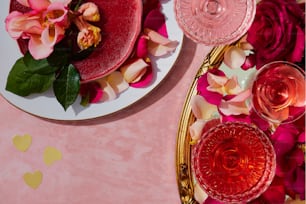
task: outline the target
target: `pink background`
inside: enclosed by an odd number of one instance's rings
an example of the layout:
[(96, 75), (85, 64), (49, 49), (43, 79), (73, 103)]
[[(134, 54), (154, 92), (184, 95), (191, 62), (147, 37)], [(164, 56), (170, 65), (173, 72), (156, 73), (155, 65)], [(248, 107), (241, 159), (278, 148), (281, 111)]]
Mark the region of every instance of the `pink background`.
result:
[[(9, 104), (6, 100), (0, 97), (0, 115), (1, 119), (0, 126), (1, 133), (0, 142), (0, 203), (12, 204), (27, 203), (51, 204), (102, 203), (112, 204), (123, 203), (147, 203), (151, 204), (162, 203), (171, 204), (180, 203), (176, 180), (175, 163), (176, 137), (179, 120), (186, 94), (199, 67), (211, 48), (201, 45), (197, 45), (185, 37), (181, 54), (171, 72), (161, 84), (148, 95), (130, 107), (111, 115), (90, 120), (70, 122), (49, 120), (30, 115)], [(50, 166), (45, 165), (42, 158), (43, 152), (47, 146), (55, 147), (62, 152), (63, 158)], [(32, 137), (32, 144), (28, 151), (20, 152), (13, 146), (12, 139), (15, 135), (23, 135), (29, 133)], [(36, 171), (40, 170), (43, 174), (42, 184), (35, 190), (25, 184), (22, 177), (24, 173)]]

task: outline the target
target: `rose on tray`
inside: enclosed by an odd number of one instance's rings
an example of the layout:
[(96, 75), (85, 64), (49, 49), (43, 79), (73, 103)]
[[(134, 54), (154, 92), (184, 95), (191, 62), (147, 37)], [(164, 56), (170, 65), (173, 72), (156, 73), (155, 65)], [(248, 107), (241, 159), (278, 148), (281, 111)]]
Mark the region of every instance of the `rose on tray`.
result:
[[(304, 153), (305, 133), (305, 116), (292, 123), (286, 124), (272, 124), (260, 118), (252, 108), (248, 106), (247, 101), (250, 94), (250, 90), (241, 88), (236, 77), (227, 77), (225, 73), (217, 68), (210, 69), (198, 79), (197, 89), (198, 93), (191, 100), (191, 108), (196, 120), (189, 128), (189, 131), (192, 139), (191, 144), (196, 144), (210, 123), (217, 123), (229, 121), (241, 121), (255, 125), (265, 132), (272, 142), (276, 153), (276, 168), (275, 177), (269, 188), (258, 198), (249, 203), (281, 203), (305, 200), (305, 157)], [(261, 0), (257, 5), (255, 20), (245, 36), (235, 45), (231, 46), (225, 51), (223, 63), (232, 69), (238, 69), (247, 70), (253, 68), (260, 69), (262, 65), (274, 61), (280, 60), (293, 62), (304, 68), (305, 64), (305, 3), (298, 3), (294, 0)], [(205, 197), (203, 191), (197, 183), (194, 190), (194, 196), (199, 203), (212, 204), (220, 204), (221, 202), (209, 197)], [(209, 120), (217, 117), (221, 118), (216, 121), (208, 123)]]
[[(7, 79), (6, 90), (11, 92), (20, 96), (27, 96), (34, 93), (41, 93), (47, 91), (52, 87), (57, 100), (65, 110), (74, 103), (78, 95), (82, 98), (81, 105), (85, 106), (91, 103), (95, 103), (115, 99), (118, 95), (130, 86), (137, 88), (149, 86), (153, 79), (153, 74), (150, 56), (163, 56), (175, 50), (179, 42), (169, 40), (165, 23), (165, 18), (161, 11), (161, 7), (159, 1), (144, 2), (143, 23), (142, 33), (139, 37), (134, 50), (129, 59), (118, 69), (105, 77), (86, 83), (82, 83), (77, 68), (72, 64), (71, 60), (81, 60), (87, 58), (94, 50), (101, 41), (102, 37), (100, 28), (93, 24), (100, 21), (100, 16), (99, 9), (96, 4), (89, 2), (66, 0), (16, 0), (25, 8), (26, 12), (12, 11), (5, 20), (7, 33), (15, 40), (23, 39), (28, 41), (26, 50), (28, 50), (13, 66)], [(75, 42), (70, 41), (75, 38)]]

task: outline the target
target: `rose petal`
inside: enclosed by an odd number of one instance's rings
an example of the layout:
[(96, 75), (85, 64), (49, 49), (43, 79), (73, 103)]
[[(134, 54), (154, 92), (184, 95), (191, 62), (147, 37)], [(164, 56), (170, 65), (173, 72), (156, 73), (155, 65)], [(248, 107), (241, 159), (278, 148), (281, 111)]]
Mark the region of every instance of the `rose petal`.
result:
[(247, 89), (231, 99), (226, 101), (227, 100), (222, 100), (218, 108), (219, 108), (219, 111), (228, 116), (229, 115), (238, 115), (243, 114), (248, 115), (249, 113), (249, 109), (250, 109), (246, 103), (246, 100), (250, 95), (251, 94), (249, 89)]
[(256, 64), (256, 58), (255, 54), (248, 54), (250, 55), (246, 56), (245, 61), (241, 67), (243, 70), (247, 70), (255, 66)]
[(152, 10), (151, 10), (146, 17), (144, 21), (144, 27), (147, 28), (148, 28), (157, 32), (163, 36), (167, 38), (168, 38), (168, 35), (166, 26), (165, 21), (165, 17), (161, 12), (159, 8), (157, 8)]
[(227, 94), (234, 95), (239, 93), (243, 90), (240, 86), (238, 82), (238, 80), (237, 76), (232, 76), (226, 83), (224, 86), (225, 90), (226, 95)]
[(202, 119), (206, 120), (210, 118), (215, 114), (217, 113), (217, 107), (214, 105), (207, 102), (203, 97), (199, 95), (196, 95), (191, 98), (191, 108), (193, 113), (197, 119)]
[(255, 48), (252, 46), (253, 45), (247, 42), (241, 42), (239, 47), (243, 50), (252, 50)]
[[(55, 3), (50, 4), (47, 9), (45, 13), (44, 11), (44, 16), (47, 17), (48, 21), (53, 23), (57, 23), (62, 26), (67, 26), (68, 22), (67, 16), (68, 12), (67, 8), (63, 4), (59, 2), (55, 2)], [(52, 15), (55, 13), (56, 13), (56, 15)], [(60, 14), (62, 15), (59, 15)], [(53, 17), (50, 17), (51, 16)]]
[(251, 122), (251, 117), (248, 115), (241, 114), (239, 115), (225, 115), (221, 113), (221, 119), (223, 123), (226, 122), (238, 121), (250, 124)]
[(199, 185), (197, 182), (194, 186), (194, 197), (197, 202), (201, 204), (202, 203), (206, 200), (204, 199), (207, 199), (208, 196), (207, 195)]
[(299, 194), (300, 199), (305, 200), (305, 170), (301, 168), (298, 168), (296, 172), (296, 179), (294, 183), (292, 184), (293, 190)]
[(112, 72), (108, 77), (107, 75), (107, 81), (116, 93), (118, 94), (128, 89), (129, 85), (125, 80), (121, 72), (117, 71)]
[(148, 50), (147, 45), (148, 41), (148, 37), (147, 37), (144, 35), (143, 35), (138, 39), (136, 50), (136, 56), (140, 58), (144, 58), (148, 56)]
[(105, 77), (103, 78), (97, 80), (97, 81), (100, 85), (103, 91), (103, 96), (101, 100), (102, 101), (109, 101), (113, 100), (117, 98), (117, 95), (115, 91), (109, 83), (107, 82)]
[(6, 18), (5, 21), (6, 25), (6, 29), (9, 34), (13, 39), (17, 39), (20, 38), (23, 33), (36, 34), (40, 34), (42, 31), (42, 27), (40, 23), (40, 18), (38, 14), (37, 16), (35, 12), (31, 13), (24, 14), (20, 12), (16, 11), (12, 11)]
[(80, 94), (81, 96), (87, 98), (88, 96), (88, 102), (91, 103), (97, 103), (102, 99), (103, 95), (103, 90), (101, 88), (99, 83), (95, 82), (88, 82), (90, 83), (81, 84), (80, 89)]
[(224, 59), (223, 61), (229, 68), (234, 69), (239, 68), (244, 64), (246, 57), (246, 55), (243, 50), (235, 46), (231, 46), (230, 48), (225, 51), (224, 55)]
[(144, 31), (145, 34), (149, 37), (148, 48), (149, 53), (155, 56), (161, 56), (166, 54), (175, 50), (179, 43), (178, 41), (172, 41), (167, 38), (166, 38), (155, 31), (147, 28), (145, 28)]
[[(199, 93), (199, 95), (203, 96), (208, 103), (216, 105), (218, 106), (220, 104), (223, 97), (223, 95), (219, 93), (210, 91), (207, 88), (209, 85), (207, 78), (208, 73), (211, 72), (216, 72), (215, 71), (211, 71), (207, 72), (198, 79), (197, 90)], [(222, 73), (224, 72), (219, 71)]]
[(299, 134), (297, 142), (298, 141), (300, 143), (304, 143), (305, 141), (305, 131), (303, 131), (303, 132)]
[(143, 59), (139, 58), (140, 59), (137, 59), (133, 62), (128, 64), (121, 67), (120, 70), (123, 75), (125, 80), (129, 83), (135, 82), (141, 78), (145, 73), (148, 66), (149, 66)]
[(164, 45), (150, 41), (148, 43), (148, 50), (151, 55), (158, 57), (165, 55), (174, 51), (176, 48), (178, 44), (178, 42), (176, 41), (172, 41), (165, 45)]
[(207, 121), (203, 120), (199, 119), (201, 120), (196, 120), (189, 128), (189, 132), (192, 139), (192, 140), (196, 141), (200, 139), (202, 135), (204, 126), (205, 126), (206, 122)]
[(272, 182), (269, 188), (264, 192), (262, 196), (265, 202), (268, 203), (284, 203), (286, 194), (285, 191), (283, 181), (281, 178), (277, 177), (275, 177)]
[(53, 48), (52, 45), (47, 44), (43, 44), (40, 38), (35, 36), (31, 36), (30, 40), (28, 45), (29, 51), (33, 57), (33, 58), (38, 60), (39, 59), (43, 59), (47, 57), (53, 52)]
[(218, 88), (223, 86), (227, 83), (228, 79), (226, 76), (218, 76), (211, 73), (207, 73), (207, 79), (210, 86), (210, 87), (214, 87)]
[(146, 69), (146, 71), (142, 77), (136, 82), (130, 83), (130, 86), (136, 88), (142, 88), (146, 87), (152, 83), (153, 79), (154, 76), (152, 66), (150, 62), (149, 65)]

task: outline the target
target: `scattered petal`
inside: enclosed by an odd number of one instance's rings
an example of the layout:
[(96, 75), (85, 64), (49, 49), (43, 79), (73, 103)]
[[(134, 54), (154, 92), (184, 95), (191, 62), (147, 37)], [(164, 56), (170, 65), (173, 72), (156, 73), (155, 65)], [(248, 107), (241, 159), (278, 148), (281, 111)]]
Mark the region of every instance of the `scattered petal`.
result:
[(196, 95), (191, 98), (191, 105), (192, 111), (196, 118), (198, 119), (202, 119), (206, 120), (211, 118), (213, 115), (217, 113), (217, 107), (214, 105), (207, 102), (203, 97), (199, 95)]
[(241, 66), (241, 67), (243, 70), (247, 70), (255, 66), (256, 64), (256, 58), (255, 54), (250, 54), (247, 56), (246, 57), (244, 62)]
[(103, 91), (101, 88), (99, 83), (97, 82), (88, 82), (90, 83), (81, 84), (80, 89), (80, 95), (81, 95), (83, 100), (82, 105), (87, 105), (87, 103), (97, 103), (102, 99), (103, 95)]
[(139, 39), (138, 40), (136, 47), (136, 56), (139, 58), (144, 58), (148, 56), (148, 50), (147, 45), (148, 41), (148, 37), (144, 35), (141, 35)]
[(129, 83), (131, 83), (139, 81), (141, 78), (146, 72), (149, 65), (141, 58), (139, 58), (132, 62), (121, 67), (120, 70), (123, 75), (124, 79)]
[(197, 202), (201, 204), (205, 201), (205, 198), (206, 200), (208, 196), (207, 195), (199, 185), (197, 182), (194, 186), (194, 197)]
[(152, 10), (151, 10), (146, 17), (144, 21), (144, 27), (153, 30), (157, 31), (160, 34), (166, 38), (168, 38), (168, 35), (165, 22), (165, 16), (161, 12), (159, 8), (157, 8)]
[(212, 69), (207, 72), (198, 79), (197, 90), (199, 93), (199, 95), (203, 96), (207, 102), (211, 104), (218, 105), (220, 104), (223, 97), (223, 95), (219, 93), (210, 91), (207, 88), (209, 85), (207, 78), (208, 73), (212, 73), (216, 75), (216, 74), (220, 76), (224, 76), (224, 73), (221, 71), (217, 69)]
[(223, 61), (229, 68), (234, 69), (240, 68), (244, 63), (246, 58), (246, 55), (243, 50), (235, 46), (231, 46), (230, 48), (225, 51), (224, 55), (224, 59)]
[(107, 76), (107, 81), (113, 89), (117, 94), (121, 93), (127, 89), (128, 89), (129, 85), (125, 80), (121, 72), (117, 71), (113, 72)]
[(100, 85), (103, 90), (103, 96), (101, 100), (102, 101), (109, 101), (113, 100), (117, 98), (117, 96), (116, 92), (112, 87), (106, 80), (105, 78), (100, 78), (102, 79), (98, 79), (97, 81)]
[(219, 106), (218, 107), (220, 111), (221, 112), (225, 115), (227, 116), (232, 115), (239, 115), (243, 114), (245, 115), (249, 115), (249, 111), (250, 109), (248, 105), (246, 104), (246, 100), (250, 95), (251, 94), (249, 89), (246, 90), (235, 96), (232, 99), (228, 100), (222, 100)]
[(150, 61), (148, 57), (146, 61), (147, 62), (149, 66), (146, 69), (146, 71), (137, 82), (130, 83), (130, 86), (136, 88), (142, 88), (146, 87), (152, 83), (153, 79), (153, 69)]
[(206, 122), (205, 120), (199, 119), (200, 120), (196, 120), (189, 128), (189, 132), (191, 137), (193, 141), (197, 141), (201, 138), (203, 131), (204, 125), (205, 127)]
[(156, 31), (146, 28), (145, 27), (144, 32), (149, 38), (148, 45), (148, 52), (154, 56), (162, 56), (171, 52), (175, 50), (179, 43), (178, 41), (172, 41), (156, 32)]

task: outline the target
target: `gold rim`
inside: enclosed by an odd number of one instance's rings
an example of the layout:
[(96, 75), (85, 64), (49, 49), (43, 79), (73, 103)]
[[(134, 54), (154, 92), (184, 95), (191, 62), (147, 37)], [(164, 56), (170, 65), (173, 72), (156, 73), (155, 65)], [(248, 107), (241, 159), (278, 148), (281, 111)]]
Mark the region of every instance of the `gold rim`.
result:
[(196, 90), (197, 82), (198, 78), (202, 75), (209, 69), (220, 66), (223, 60), (223, 56), (224, 52), (228, 46), (220, 46), (212, 49), (212, 51), (208, 54), (198, 71), (187, 94), (181, 115), (177, 135), (176, 163), (176, 171), (178, 188), (180, 196), (181, 202), (184, 204), (198, 204), (194, 197), (194, 189), (191, 170), (190, 154), (191, 152), (191, 137), (189, 133), (189, 127), (195, 120), (191, 110), (191, 106), (190, 103), (191, 97), (197, 94), (197, 88)]

